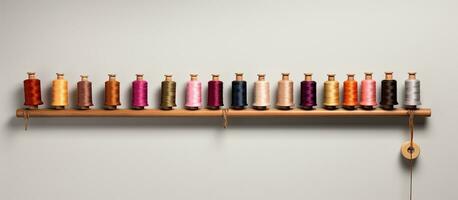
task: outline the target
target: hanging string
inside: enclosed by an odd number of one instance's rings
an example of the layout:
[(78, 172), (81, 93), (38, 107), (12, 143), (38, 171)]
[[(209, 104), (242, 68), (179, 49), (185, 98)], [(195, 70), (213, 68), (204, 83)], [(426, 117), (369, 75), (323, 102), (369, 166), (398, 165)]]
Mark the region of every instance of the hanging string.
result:
[(109, 74), (109, 80), (105, 82), (105, 108), (108, 109), (116, 109), (117, 106), (121, 105), (120, 98), (120, 81), (119, 83), (116, 79), (116, 75), (114, 74)]
[(222, 106), (224, 105), (223, 102), (223, 82), (219, 80), (219, 75), (217, 74), (213, 74), (212, 76), (212, 80), (209, 81), (208, 84), (207, 106), (210, 109), (218, 109)]
[(339, 82), (335, 80), (335, 74), (328, 74), (328, 79), (324, 84), (324, 99), (323, 104), (325, 109), (334, 110), (332, 109), (337, 109), (337, 106), (339, 106), (340, 95), (339, 90)]
[(28, 72), (28, 79), (27, 79), (23, 81), (24, 87), (24, 105), (28, 106), (31, 109), (37, 109), (39, 105), (43, 104), (41, 97), (41, 84), (39, 79), (36, 79), (36, 76), (34, 72)]
[(68, 104), (68, 81), (64, 79), (64, 74), (56, 73), (57, 77), (57, 79), (52, 81), (52, 99), (51, 106), (52, 106), (56, 109), (65, 109), (65, 106), (69, 105)]
[(288, 110), (292, 108), (294, 106), (293, 95), (293, 91), (294, 87), (293, 85), (293, 81), (289, 80), (289, 73), (282, 73), (282, 80), (278, 81), (277, 92), (277, 100), (276, 104), (277, 108), (282, 109)]
[(420, 96), (420, 81), (416, 79), (416, 73), (414, 72), (409, 72), (409, 77), (410, 78), (405, 81), (405, 93), (404, 104), (405, 108), (410, 109), (415, 109), (418, 107), (417, 106), (421, 105)]
[(397, 84), (396, 80), (393, 80), (393, 72), (385, 72), (385, 80), (382, 80), (381, 85), (381, 100), (380, 104), (383, 109), (388, 110), (393, 110), (394, 106), (398, 104), (397, 99)]
[(317, 105), (316, 96), (316, 91), (317, 93), (316, 86), (316, 82), (312, 80), (312, 74), (310, 73), (305, 73), (305, 80), (301, 82), (301, 102), (300, 104), (303, 109), (310, 110), (314, 108), (312, 107)]
[(409, 148), (410, 158), (410, 182), (409, 199), (412, 200), (413, 196), (413, 169), (414, 161), (413, 154), (415, 149), (413, 140), (414, 138), (414, 115), (415, 115), (413, 110), (409, 110), (409, 120), (410, 138), (410, 144)]
[(232, 98), (231, 107), (234, 109), (243, 109), (248, 105), (247, 102), (247, 86), (246, 81), (243, 80), (243, 73), (236, 73), (236, 80), (232, 81)]
[(270, 106), (270, 86), (269, 82), (265, 80), (265, 74), (258, 74), (258, 79), (254, 84), (254, 95), (253, 108), (259, 110), (265, 110), (269, 108)]
[(136, 80), (132, 82), (132, 107), (135, 109), (144, 109), (144, 107), (148, 106), (148, 82), (143, 79), (143, 74), (137, 74), (136, 76)]
[(365, 78), (366, 79), (361, 82), (361, 100), (360, 105), (361, 105), (363, 109), (369, 109), (367, 110), (375, 109), (373, 108), (377, 105), (376, 96), (376, 81), (372, 79), (372, 73), (370, 72), (366, 72), (365, 74)]
[(92, 106), (93, 106), (92, 97), (92, 84), (89, 80), (88, 82), (88, 76), (86, 75), (81, 75), (81, 82), (80, 80), (77, 84), (77, 105), (79, 108), (80, 109), (89, 109), (91, 105)]
[(186, 101), (185, 106), (187, 109), (194, 110), (199, 109), (200, 106), (201, 108), (202, 102), (202, 86), (201, 82), (197, 80), (197, 74), (191, 74), (191, 80), (187, 82), (186, 93)]
[(347, 74), (347, 79), (348, 80), (344, 81), (344, 88), (343, 93), (344, 91), (343, 102), (343, 106), (345, 109), (352, 110), (356, 109), (356, 106), (358, 106), (358, 83), (354, 78), (355, 75), (353, 74)]
[(165, 79), (161, 84), (161, 103), (160, 105), (161, 109), (165, 110), (169, 110), (174, 109), (172, 108), (176, 106), (175, 98), (176, 100), (176, 82), (174, 81), (172, 81), (172, 75), (165, 75)]

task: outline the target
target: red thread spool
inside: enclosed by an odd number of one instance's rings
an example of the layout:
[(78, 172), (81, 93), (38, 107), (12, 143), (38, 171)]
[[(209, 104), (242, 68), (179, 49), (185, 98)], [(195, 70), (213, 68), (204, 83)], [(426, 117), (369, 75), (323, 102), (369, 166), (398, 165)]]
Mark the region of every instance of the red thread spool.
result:
[(24, 101), (25, 99), (24, 105), (29, 107), (27, 108), (32, 109), (37, 109), (39, 105), (42, 105), (43, 103), (41, 99), (41, 89), (40, 80), (36, 78), (36, 74), (33, 72), (28, 72), (28, 79), (24, 80)]

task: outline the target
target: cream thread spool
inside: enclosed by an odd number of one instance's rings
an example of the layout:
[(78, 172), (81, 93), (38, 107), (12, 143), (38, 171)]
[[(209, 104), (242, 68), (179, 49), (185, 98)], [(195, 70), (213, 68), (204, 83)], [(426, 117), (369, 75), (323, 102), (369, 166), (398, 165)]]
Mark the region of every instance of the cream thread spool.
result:
[[(67, 87), (66, 90), (67, 94), (63, 94), (63, 97), (61, 97), (67, 100), (63, 100), (67, 103), (58, 103), (59, 105), (53, 103), (52, 107), (57, 110), (61, 110), (65, 109), (65, 106), (67, 105), (61, 105), (64, 104), (68, 104), (68, 86), (64, 86)], [(59, 81), (64, 80), (64, 74), (62, 73), (56, 73), (57, 79)], [(53, 99), (54, 97), (57, 94), (53, 94)]]
[[(335, 80), (335, 74), (328, 74), (328, 79), (324, 84), (325, 90), (324, 94), (324, 98), (323, 107), (328, 110), (335, 110), (338, 108), (340, 99), (339, 86), (339, 82)], [(332, 89), (331, 86), (331, 85), (335, 85), (338, 87), (333, 89), (335, 91), (327, 91), (327, 89)], [(330, 94), (333, 92), (335, 94)]]
[(289, 73), (282, 73), (282, 80), (278, 81), (277, 97), (277, 101), (276, 105), (278, 109), (283, 110), (288, 110), (292, 109), (294, 105), (293, 96), (293, 91), (294, 87), (293, 83), (289, 78)]
[(265, 80), (265, 74), (258, 74), (258, 79), (255, 83), (254, 88), (254, 98), (253, 109), (260, 110), (268, 110), (270, 105), (270, 86), (269, 82)]

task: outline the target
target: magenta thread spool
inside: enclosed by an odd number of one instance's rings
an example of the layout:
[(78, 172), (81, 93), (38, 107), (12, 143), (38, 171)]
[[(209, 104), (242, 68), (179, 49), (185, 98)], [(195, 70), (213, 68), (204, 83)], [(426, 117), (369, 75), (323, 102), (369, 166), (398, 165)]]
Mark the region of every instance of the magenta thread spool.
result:
[(132, 108), (135, 109), (139, 110), (144, 109), (144, 107), (148, 106), (148, 94), (147, 96), (148, 90), (148, 83), (143, 78), (143, 74), (137, 74), (136, 76), (136, 80), (132, 82)]
[(208, 83), (208, 89), (207, 104), (207, 108), (210, 109), (215, 110), (220, 109), (220, 107), (224, 105), (223, 102), (223, 82), (219, 80), (219, 75), (217, 74), (212, 74), (212, 81), (211, 79)]

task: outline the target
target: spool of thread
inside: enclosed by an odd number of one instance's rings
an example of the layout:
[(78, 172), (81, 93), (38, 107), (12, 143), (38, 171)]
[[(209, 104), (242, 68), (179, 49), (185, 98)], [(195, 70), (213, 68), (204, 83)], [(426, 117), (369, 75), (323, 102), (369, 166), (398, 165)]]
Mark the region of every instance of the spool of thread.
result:
[(381, 100), (380, 104), (382, 109), (389, 110), (393, 110), (395, 105), (398, 105), (397, 98), (397, 84), (396, 80), (393, 80), (393, 72), (385, 72), (385, 80), (382, 80), (381, 85)]
[(254, 84), (254, 95), (253, 108), (257, 110), (265, 110), (269, 109), (270, 105), (270, 86), (269, 82), (265, 80), (265, 74), (258, 74), (258, 79)]
[(220, 109), (220, 107), (224, 105), (223, 102), (223, 83), (224, 82), (220, 81), (219, 76), (218, 74), (212, 74), (212, 80), (209, 81), (208, 84), (207, 107), (209, 109), (214, 109), (212, 110)]
[(77, 107), (82, 110), (85, 110), (90, 109), (90, 106), (93, 106), (92, 97), (92, 84), (89, 80), (88, 82), (88, 76), (86, 75), (81, 75), (81, 79), (77, 84)]
[(330, 110), (334, 110), (338, 108), (340, 99), (339, 82), (335, 80), (335, 74), (328, 74), (328, 79), (324, 84), (324, 99), (323, 104), (324, 108)]
[(109, 78), (108, 81), (105, 82), (105, 109), (110, 110), (118, 109), (117, 108), (117, 106), (121, 105), (120, 98), (120, 81), (119, 83), (116, 79), (116, 75), (114, 74), (108, 74)]
[(189, 110), (198, 110), (200, 106), (201, 108), (202, 102), (202, 86), (201, 82), (197, 80), (197, 74), (190, 74), (191, 79), (187, 82), (186, 93), (186, 97), (185, 108)]
[(41, 85), (40, 80), (36, 78), (36, 76), (35, 72), (28, 72), (28, 79), (27, 79), (23, 81), (24, 89), (24, 105), (29, 109), (38, 109), (38, 106), (43, 104), (41, 97)]
[(276, 105), (278, 109), (285, 110), (289, 110), (293, 108), (294, 106), (294, 101), (293, 92), (294, 88), (293, 81), (289, 80), (289, 73), (282, 73), (282, 80), (278, 81), (277, 96), (277, 100)]
[(165, 75), (165, 79), (161, 84), (161, 101), (160, 108), (163, 110), (172, 110), (176, 105), (176, 82), (172, 80), (172, 75)]
[(312, 80), (312, 73), (305, 73), (305, 80), (301, 82), (301, 101), (300, 105), (302, 109), (309, 110), (315, 109), (313, 107), (317, 105), (316, 96), (317, 91), (316, 88), (316, 82)]
[(362, 81), (361, 86), (361, 100), (360, 104), (362, 108), (366, 110), (370, 110), (374, 109), (377, 105), (376, 94), (376, 81), (372, 79), (372, 73), (370, 72), (366, 72), (365, 75), (365, 80)]
[(247, 86), (246, 81), (243, 80), (243, 73), (236, 73), (236, 80), (232, 81), (232, 98), (231, 107), (238, 110), (245, 109), (245, 106), (247, 106)]
[(60, 109), (65, 109), (65, 106), (69, 105), (68, 104), (68, 81), (64, 79), (64, 74), (60, 73), (56, 73), (57, 77), (57, 79), (52, 81), (52, 99), (51, 106), (55, 109), (62, 110)]
[(136, 74), (136, 80), (132, 82), (132, 100), (131, 105), (132, 103), (132, 108), (135, 109), (139, 110), (144, 109), (144, 107), (148, 106), (148, 82), (143, 79), (143, 74)]
[(405, 90), (404, 107), (407, 109), (417, 109), (417, 107), (421, 105), (420, 92), (420, 81), (416, 79), (416, 72), (409, 72), (409, 77), (405, 82)]
[(344, 81), (344, 88), (343, 93), (344, 91), (343, 102), (343, 108), (347, 109), (348, 110), (355, 110), (358, 105), (358, 82), (354, 79), (355, 75), (356, 74), (347, 74), (347, 79), (348, 80)]

